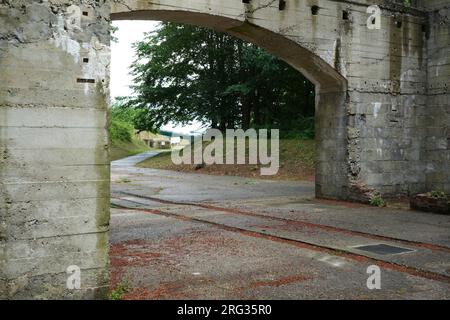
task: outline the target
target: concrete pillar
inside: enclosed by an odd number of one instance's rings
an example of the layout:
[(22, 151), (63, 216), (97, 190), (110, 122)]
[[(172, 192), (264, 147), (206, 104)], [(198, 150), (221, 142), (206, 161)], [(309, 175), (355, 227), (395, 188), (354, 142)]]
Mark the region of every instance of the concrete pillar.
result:
[[(0, 2), (0, 237), (0, 298), (86, 298), (104, 297), (108, 286), (108, 272), (109, 176), (107, 121), (109, 47), (109, 1), (54, 0), (34, 1), (17, 0)], [(81, 290), (67, 290), (68, 266), (78, 266), (81, 271)]]
[(425, 168), (424, 173), (426, 177), (425, 191), (430, 191), (434, 190), (441, 191), (450, 192), (450, 80), (450, 2), (446, 0), (428, 0), (420, 2), (427, 15), (427, 38), (426, 43), (428, 59), (427, 64), (427, 96), (426, 105), (421, 116), (416, 120), (425, 127), (424, 138), (424, 142), (422, 154), (422, 159), (425, 164)]
[(341, 41), (342, 47), (340, 68), (349, 81), (347, 134), (348, 144), (349, 182), (348, 199), (367, 201), (376, 191), (386, 197), (407, 196), (423, 189), (425, 184), (424, 165), (421, 159), (424, 127), (416, 121), (426, 103), (427, 52), (424, 45), (426, 37), (422, 27), (426, 20), (423, 13), (415, 8), (390, 5), (379, 3), (381, 10), (379, 29), (366, 26), (368, 15), (351, 11), (351, 27)]

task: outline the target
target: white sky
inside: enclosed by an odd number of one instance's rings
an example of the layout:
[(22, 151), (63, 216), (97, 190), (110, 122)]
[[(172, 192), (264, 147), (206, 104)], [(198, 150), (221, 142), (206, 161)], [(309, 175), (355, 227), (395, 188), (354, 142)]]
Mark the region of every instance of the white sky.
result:
[[(131, 45), (135, 42), (144, 39), (144, 33), (154, 30), (159, 22), (155, 21), (113, 21), (113, 26), (120, 28), (114, 35), (118, 40), (118, 43), (112, 42), (111, 45), (111, 80), (110, 84), (111, 96), (112, 99), (119, 96), (128, 96), (132, 94), (132, 90), (130, 88), (133, 79), (130, 74), (130, 69), (129, 68), (135, 58), (134, 50)], [(189, 126), (168, 125), (163, 127), (164, 130), (174, 130), (177, 132), (186, 134), (192, 131), (196, 131), (201, 127), (201, 123), (195, 123)]]
[(132, 84), (132, 76), (128, 73), (130, 72), (129, 68), (133, 61), (135, 56), (132, 48), (132, 44), (137, 41), (143, 40), (145, 32), (148, 32), (154, 30), (158, 22), (152, 21), (113, 21), (113, 25), (120, 29), (113, 35), (118, 38), (118, 42), (112, 42), (111, 45), (111, 83), (110, 83), (111, 97), (114, 98), (118, 96), (127, 96), (132, 94), (132, 90), (128, 87)]

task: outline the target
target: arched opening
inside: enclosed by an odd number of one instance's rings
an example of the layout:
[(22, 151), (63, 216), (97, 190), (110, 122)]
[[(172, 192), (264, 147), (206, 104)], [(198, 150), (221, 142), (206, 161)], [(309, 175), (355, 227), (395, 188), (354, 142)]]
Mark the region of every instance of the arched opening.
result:
[(336, 199), (345, 197), (348, 191), (348, 168), (347, 156), (346, 109), (345, 111), (347, 80), (339, 72), (314, 53), (284, 36), (247, 22), (216, 15), (196, 12), (169, 10), (134, 10), (136, 11), (114, 12), (111, 15), (112, 20), (148, 20), (176, 22), (206, 27), (221, 31), (254, 44), (276, 56), (296, 69), (315, 85), (316, 103), (315, 115), (316, 119), (315, 129), (316, 133), (317, 153), (315, 191), (317, 196)]
[[(199, 220), (206, 224), (216, 224), (211, 220), (197, 219), (197, 214), (208, 215), (215, 211), (227, 211), (223, 207), (205, 204), (190, 204), (186, 197), (178, 197), (174, 195), (168, 197), (146, 196), (145, 192), (125, 191), (121, 187), (119, 192), (113, 188), (113, 194), (121, 193), (118, 201), (113, 203), (120, 209), (127, 209), (129, 214), (137, 217), (143, 213), (150, 213), (159, 217), (172, 219), (170, 227), (178, 231), (176, 241), (165, 236), (167, 229), (144, 219), (140, 223), (154, 228), (151, 237), (143, 228), (136, 229), (135, 234), (146, 233), (146, 240), (132, 239), (120, 231), (121, 227), (132, 228), (124, 216), (114, 216), (112, 225), (114, 245), (111, 250), (112, 264), (111, 281), (115, 295), (127, 291), (127, 281), (122, 264), (127, 264), (131, 269), (150, 265), (158, 275), (149, 282), (156, 281), (153, 286), (155, 290), (146, 288), (134, 289), (129, 298), (168, 298), (172, 293), (175, 297), (187, 288), (178, 291), (181, 281), (197, 286), (203, 281), (211, 281), (205, 274), (205, 268), (199, 266), (187, 276), (169, 278), (165, 272), (157, 271), (165, 268), (170, 269), (175, 261), (195, 255), (200, 262), (204, 259), (215, 261), (220, 259), (214, 248), (223, 247), (222, 255), (229, 255), (229, 245), (220, 244), (234, 240), (221, 235), (211, 236), (210, 230), (194, 226)], [(227, 18), (194, 12), (172, 11), (142, 11), (112, 14), (112, 20), (151, 20), (175, 22), (213, 28), (257, 45), (283, 60), (302, 73), (315, 85), (316, 91), (316, 136), (318, 155), (316, 174), (316, 192), (317, 196), (336, 197), (344, 191), (342, 187), (346, 182), (345, 157), (346, 153), (345, 114), (345, 103), (346, 81), (339, 73), (315, 54), (283, 36), (249, 23)], [(194, 212), (180, 215), (176, 210), (171, 212), (172, 206), (180, 206)], [(203, 197), (180, 188), (178, 192), (184, 192), (191, 196), (194, 203)], [(177, 179), (174, 175), (168, 174), (155, 179)], [(191, 180), (192, 186), (198, 192), (203, 190), (196, 185), (197, 181)], [(226, 232), (230, 228), (237, 232), (239, 228), (221, 225)], [(204, 184), (209, 186), (212, 178), (205, 178)], [(258, 248), (258, 255), (264, 256), (262, 248)], [(234, 245), (244, 247), (248, 244), (238, 244), (239, 239)], [(156, 185), (150, 185), (158, 193)], [(246, 186), (237, 187), (238, 191)], [(202, 248), (200, 252), (194, 248)], [(215, 227), (222, 228), (217, 223)], [(125, 259), (132, 260), (130, 264)], [(164, 209), (157, 209), (165, 205)]]

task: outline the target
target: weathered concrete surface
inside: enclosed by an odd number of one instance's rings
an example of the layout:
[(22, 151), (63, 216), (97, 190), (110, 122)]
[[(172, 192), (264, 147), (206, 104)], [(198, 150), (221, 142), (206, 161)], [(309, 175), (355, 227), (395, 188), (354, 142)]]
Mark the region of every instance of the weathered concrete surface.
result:
[[(449, 76), (446, 59), (449, 46), (447, 9), (449, 4), (445, 1), (412, 1), (413, 8), (403, 6), (404, 1), (383, 0), (375, 1), (315, 1), (309, 0), (287, 1), (284, 9), (280, 10), (279, 1), (269, 0), (250, 1), (247, 5), (238, 0), (224, 2), (200, 0), (194, 1), (168, 0), (161, 2), (150, 2), (139, 0), (119, 0), (112, 3), (112, 19), (149, 19), (174, 21), (214, 27), (255, 43), (282, 58), (306, 75), (317, 87), (316, 123), (319, 158), (316, 181), (316, 194), (323, 197), (359, 200), (367, 200), (375, 191), (387, 196), (408, 195), (434, 188), (449, 190), (449, 172), (444, 169), (450, 165), (447, 140), (449, 100), (445, 93), (445, 81)], [(367, 6), (378, 4), (382, 9), (380, 30), (369, 30), (366, 26)], [(437, 91), (430, 92), (430, 85), (434, 80), (439, 82)], [(318, 7), (317, 16), (312, 13), (313, 5)], [(437, 56), (435, 48), (441, 50)]]
[[(102, 296), (107, 286), (107, 236), (109, 216), (109, 171), (106, 109), (108, 97), (109, 19), (159, 19), (185, 22), (214, 27), (253, 42), (281, 57), (309, 77), (317, 86), (317, 137), (319, 152), (315, 194), (330, 198), (365, 200), (376, 190), (387, 196), (404, 195), (437, 189), (450, 192), (449, 107), (448, 80), (450, 73), (449, 3), (443, 0), (414, 1), (415, 8), (406, 8), (397, 0), (291, 0), (281, 11), (276, 0), (251, 0), (248, 5), (239, 0), (220, 1), (200, 0), (164, 0), (156, 2), (137, 0), (0, 0), (0, 296), (21, 298), (88, 297)], [(72, 292), (65, 290), (66, 267), (79, 264), (83, 273), (83, 290)], [(368, 5), (378, 4), (382, 7), (381, 30), (369, 30), (366, 26)]]
[[(123, 298), (130, 299), (292, 299), (450, 299), (450, 217), (403, 210), (382, 209), (365, 206), (314, 199), (313, 184), (261, 180), (257, 181), (235, 177), (216, 177), (128, 167), (113, 168), (112, 182), (112, 203), (132, 209), (113, 209), (111, 224), (111, 287), (126, 286), (130, 290)], [(355, 246), (383, 243), (413, 250), (409, 253), (383, 256), (358, 250)], [(367, 267), (374, 264), (382, 268), (382, 290), (367, 290)]]
[[(104, 297), (108, 287), (107, 259), (109, 219), (109, 165), (106, 109), (108, 104), (109, 27), (109, 1), (69, 1), (61, 0), (39, 1), (0, 1), (0, 297), (13, 298), (87, 298)], [(83, 290), (72, 291), (66, 290), (66, 268), (77, 264), (82, 270)]]
[(450, 2), (443, 0), (434, 0), (432, 1), (423, 1), (424, 5), (427, 10), (428, 24), (427, 57), (428, 55), (427, 68), (427, 102), (417, 118), (417, 123), (421, 124), (420, 132), (424, 140), (421, 160), (427, 165), (423, 172), (425, 176), (426, 186), (426, 191), (433, 190), (443, 190), (449, 192), (450, 186), (450, 80)]
[(392, 270), (382, 270), (382, 290), (368, 290), (366, 286), (368, 275), (366, 271), (370, 263), (353, 261), (336, 255), (305, 250), (290, 245), (247, 236), (231, 231), (219, 230), (213, 226), (134, 211), (112, 209), (111, 278), (112, 286), (125, 285), (131, 290), (122, 298), (127, 299), (450, 299), (450, 291), (448, 285), (435, 281), (413, 276)]

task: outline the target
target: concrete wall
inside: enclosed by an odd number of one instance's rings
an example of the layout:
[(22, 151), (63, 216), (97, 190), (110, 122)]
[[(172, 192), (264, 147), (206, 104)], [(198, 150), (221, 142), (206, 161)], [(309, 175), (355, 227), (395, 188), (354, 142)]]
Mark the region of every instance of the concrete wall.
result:
[(426, 180), (425, 190), (442, 190), (450, 192), (450, 84), (450, 2), (446, 0), (429, 0), (424, 1), (420, 4), (426, 10), (428, 23), (427, 36), (427, 95), (426, 106), (421, 117), (417, 119), (421, 126), (427, 128), (423, 131), (424, 139), (424, 146), (422, 156), (423, 161), (426, 165), (424, 172)]
[[(404, 195), (416, 192), (423, 188), (425, 180), (423, 173), (423, 166), (420, 156), (422, 148), (422, 136), (416, 119), (426, 102), (426, 51), (424, 47), (425, 35), (421, 26), (426, 22), (423, 13), (404, 8), (398, 10), (383, 6), (381, 27), (378, 31), (365, 28), (356, 28), (357, 34), (353, 41), (351, 63), (349, 70), (350, 103), (348, 127), (349, 133), (349, 154), (352, 167), (350, 172), (351, 190), (359, 190), (370, 195), (375, 189), (386, 197)], [(351, 192), (349, 197), (358, 201), (359, 194)]]
[[(109, 209), (109, 179), (108, 140), (106, 128), (107, 115), (109, 47), (109, 3), (102, 1), (89, 1), (90, 5), (82, 6), (80, 1), (57, 0), (43, 1), (16, 0), (0, 2), (0, 297), (29, 298), (90, 297), (103, 296), (108, 285), (107, 264)], [(83, 291), (66, 291), (66, 267), (77, 264), (82, 270)]]
[[(109, 219), (109, 171), (106, 122), (108, 91), (109, 39), (108, 27), (111, 9), (113, 19), (153, 19), (183, 22), (213, 27), (257, 44), (284, 59), (315, 83), (317, 88), (316, 111), (318, 158), (316, 189), (318, 196), (366, 201), (376, 190), (386, 196), (404, 195), (437, 188), (449, 191), (449, 98), (448, 94), (449, 46), (448, 1), (414, 1), (416, 8), (404, 7), (400, 0), (292, 0), (280, 9), (278, 0), (251, 0), (248, 5), (239, 0), (165, 0), (152, 2), (141, 0), (2, 0), (0, 7), (0, 297), (18, 298), (93, 297), (104, 296), (107, 285), (107, 235)], [(82, 273), (82, 290), (66, 291), (66, 268), (71, 265), (80, 265)], [(367, 29), (367, 6), (377, 3), (382, 8), (381, 29)]]
[[(226, 2), (201, 0), (192, 1), (168, 0), (156, 3), (139, 0), (115, 0), (112, 7), (112, 19), (148, 19), (165, 20), (204, 25), (222, 30), (255, 43), (274, 53), (294, 66), (316, 84), (317, 91), (316, 120), (318, 150), (319, 154), (316, 181), (316, 192), (318, 196), (324, 197), (367, 201), (375, 192), (380, 192), (386, 197), (404, 195), (425, 191), (428, 181), (424, 151), (427, 144), (426, 136), (427, 126), (421, 119), (427, 111), (427, 41), (426, 36), (427, 14), (423, 9), (419, 10), (417, 1), (412, 1), (412, 7), (404, 7), (404, 0), (367, 0), (351, 1), (307, 0), (287, 1), (284, 10), (280, 10), (279, 1), (263, 0), (253, 0), (246, 4), (239, 0), (231, 0)], [(367, 28), (367, 7), (374, 4), (379, 5), (382, 10), (380, 29), (371, 30)], [(281, 44), (282, 39), (287, 39), (304, 49), (289, 48), (286, 43)], [(318, 7), (316, 16), (312, 11), (314, 5)]]

